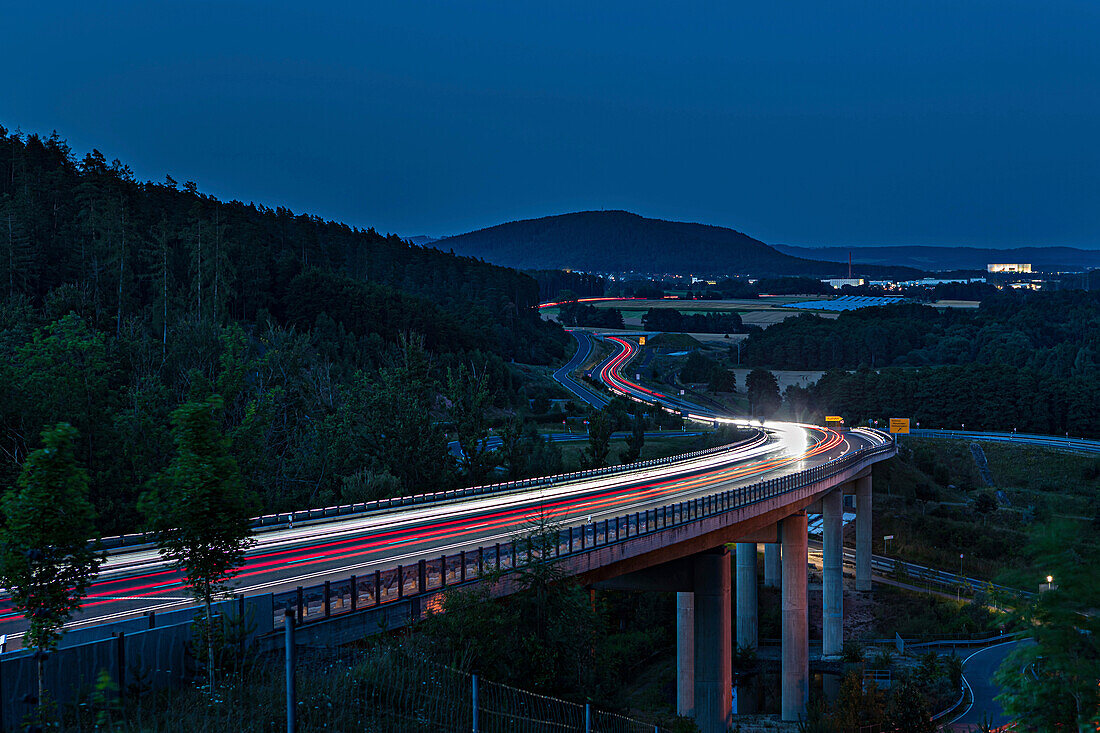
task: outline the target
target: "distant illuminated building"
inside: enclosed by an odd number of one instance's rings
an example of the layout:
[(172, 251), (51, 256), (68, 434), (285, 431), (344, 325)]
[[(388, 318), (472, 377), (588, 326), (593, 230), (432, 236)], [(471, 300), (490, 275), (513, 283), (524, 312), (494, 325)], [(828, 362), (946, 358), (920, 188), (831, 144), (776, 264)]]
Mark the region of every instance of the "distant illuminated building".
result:
[(1002, 264), (987, 264), (987, 271), (991, 273), (1032, 273), (1032, 265), (1024, 263), (1004, 263)]
[(833, 279), (825, 279), (820, 282), (822, 282), (829, 285), (834, 288), (839, 289), (845, 286), (861, 286), (865, 284), (864, 278), (835, 278)]

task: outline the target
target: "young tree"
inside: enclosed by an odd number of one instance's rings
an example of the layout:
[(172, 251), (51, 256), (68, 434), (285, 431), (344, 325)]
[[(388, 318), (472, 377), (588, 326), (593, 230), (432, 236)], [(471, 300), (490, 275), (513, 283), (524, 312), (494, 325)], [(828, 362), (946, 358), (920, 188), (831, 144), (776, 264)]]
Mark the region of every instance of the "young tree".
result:
[(607, 459), (610, 449), (610, 438), (613, 431), (613, 423), (606, 409), (592, 413), (589, 419), (588, 432), (589, 440), (588, 447), (582, 452), (581, 459), (582, 467), (586, 469), (603, 467), (607, 465)]
[(258, 511), (259, 503), (255, 495), (245, 488), (227, 438), (220, 432), (216, 418), (222, 407), (221, 397), (213, 394), (206, 402), (187, 402), (173, 413), (172, 420), (177, 452), (169, 466), (153, 480), (139, 505), (157, 536), (161, 554), (185, 575), (193, 593), (205, 606), (209, 685), (212, 692), (214, 684), (213, 655), (212, 602), (218, 592), (222, 591), (244, 559), (245, 551), (252, 541), (248, 518)]
[(509, 480), (516, 480), (523, 476), (530, 462), (531, 444), (540, 439), (532, 424), (528, 425), (519, 416), (514, 416), (504, 423), (500, 435), (502, 441), (500, 451), (503, 464), (507, 471)]
[(75, 454), (76, 430), (64, 422), (42, 432), (43, 447), (27, 456), (16, 484), (3, 498), (3, 524), (0, 528), (0, 580), (9, 591), (14, 607), (28, 618), (30, 625), (24, 643), (39, 650), (38, 679), (38, 698), (40, 705), (43, 698), (43, 653), (57, 645), (64, 624), (80, 606), (88, 587), (104, 558), (88, 541), (95, 534), (94, 511), (88, 497), (89, 474), (77, 463)]
[(712, 393), (725, 392), (732, 392), (736, 391), (736, 375), (721, 365), (715, 365), (711, 372), (708, 384), (708, 388)]
[(764, 369), (754, 369), (746, 376), (746, 385), (747, 393), (753, 416), (768, 418), (780, 407), (782, 401), (776, 379), (772, 373)]
[(488, 447), (489, 430), (485, 412), (491, 402), (485, 369), (478, 370), (474, 366), (461, 363), (457, 370), (448, 369), (446, 395), (451, 404), (450, 411), (457, 435), (457, 440), (461, 453), (459, 460), (470, 485), (482, 485), (496, 464), (497, 453)]
[(914, 680), (905, 677), (892, 688), (885, 710), (886, 730), (906, 731), (906, 733), (934, 733), (940, 728), (932, 719), (928, 699)]
[(620, 462), (623, 464), (633, 463), (639, 459), (644, 444), (645, 434), (645, 419), (644, 412), (640, 411), (634, 414), (631, 433), (626, 439), (626, 449), (620, 453)]
[(401, 335), (388, 364), (378, 370), (377, 377), (362, 401), (363, 429), (366, 436), (365, 453), (382, 467), (401, 480), (403, 490), (410, 493), (441, 490), (454, 485), (454, 462), (449, 453), (443, 432), (431, 419), (434, 398), (438, 390), (431, 377), (432, 361), (424, 346), (424, 337)]

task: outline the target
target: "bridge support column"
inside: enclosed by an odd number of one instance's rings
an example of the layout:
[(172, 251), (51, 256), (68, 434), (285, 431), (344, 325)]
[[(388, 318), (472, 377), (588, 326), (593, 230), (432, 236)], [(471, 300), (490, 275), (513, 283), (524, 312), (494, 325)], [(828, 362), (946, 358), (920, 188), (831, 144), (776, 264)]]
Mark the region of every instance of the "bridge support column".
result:
[(783, 721), (797, 721), (806, 715), (808, 700), (809, 670), (807, 580), (807, 516), (805, 511), (782, 519), (781, 532), (783, 558), (782, 569), (782, 622), (781, 717)]
[(695, 605), (693, 592), (676, 592), (677, 649), (677, 715), (688, 717), (694, 716), (694, 687), (695, 683), (694, 668), (694, 627)]
[(756, 650), (758, 643), (757, 557), (757, 545), (753, 543), (744, 543), (738, 542), (736, 547), (736, 642), (738, 647)]
[(722, 549), (695, 555), (694, 562), (695, 611), (694, 618), (694, 695), (695, 719), (702, 733), (726, 733), (731, 719), (732, 694), (731, 565), (728, 549)]
[(843, 495), (842, 490), (838, 488), (825, 495), (822, 500), (823, 522), (823, 657), (839, 657), (842, 651), (843, 639), (843, 550), (842, 535)]
[(766, 543), (764, 546), (764, 587), (776, 588), (780, 587), (781, 563), (780, 543)]
[(856, 590), (861, 591), (871, 591), (872, 525), (872, 481), (870, 475), (856, 479), (856, 507), (857, 511), (856, 528)]

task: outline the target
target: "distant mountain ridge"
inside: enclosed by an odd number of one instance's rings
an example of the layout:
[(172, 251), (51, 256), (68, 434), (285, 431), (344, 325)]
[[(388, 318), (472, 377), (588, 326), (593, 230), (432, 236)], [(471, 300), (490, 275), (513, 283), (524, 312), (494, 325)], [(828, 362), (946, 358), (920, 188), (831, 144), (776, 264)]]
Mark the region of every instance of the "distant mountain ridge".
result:
[[(654, 274), (673, 273), (707, 275), (739, 274), (762, 276), (804, 275), (819, 277), (841, 277), (847, 274), (847, 262), (827, 262), (788, 255), (738, 231), (717, 226), (646, 218), (624, 210), (578, 212), (511, 222), (440, 240), (432, 245), (442, 250), (481, 258), (492, 263), (523, 269), (545, 269), (568, 268), (593, 272), (616, 272), (631, 271)], [(917, 270), (861, 264), (853, 273), (862, 276), (915, 275)]]
[(931, 271), (943, 271), (965, 269), (985, 269), (989, 263), (1030, 263), (1035, 270), (1054, 271), (1100, 268), (1100, 250), (1090, 250), (1067, 247), (1029, 247), (1006, 249), (929, 246), (827, 247), (803, 247), (784, 245), (773, 245), (776, 250), (795, 257), (846, 260), (850, 251), (854, 262), (863, 264), (907, 266)]

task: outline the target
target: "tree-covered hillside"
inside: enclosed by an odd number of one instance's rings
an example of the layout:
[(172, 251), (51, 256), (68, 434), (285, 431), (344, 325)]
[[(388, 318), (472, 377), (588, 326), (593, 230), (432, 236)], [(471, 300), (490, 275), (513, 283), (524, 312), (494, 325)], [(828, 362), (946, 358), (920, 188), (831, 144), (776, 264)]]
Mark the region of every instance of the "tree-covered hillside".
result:
[(786, 395), (797, 415), (810, 419), (825, 414), (843, 414), (850, 423), (890, 416), (910, 416), (928, 427), (1004, 430), (1100, 437), (1100, 419), (1095, 406), (1100, 403), (1100, 293), (1075, 291), (1029, 293), (1007, 292), (986, 298), (975, 312), (908, 304), (847, 311), (834, 320), (806, 314), (752, 333), (742, 354), (746, 364), (786, 369), (832, 370), (809, 389), (790, 387)]
[(168, 416), (179, 403), (217, 391), (225, 402), (224, 421), (247, 481), (263, 495), (267, 511), (452, 485), (461, 480), (446, 450), (442, 426), (457, 391), (485, 388), (498, 406), (520, 400), (507, 360), (541, 364), (563, 355), (566, 340), (559, 327), (538, 319), (539, 284), (525, 274), (310, 216), (206, 196), (192, 184), (138, 182), (124, 165), (94, 152), (77, 161), (62, 139), (12, 134), (0, 127), (0, 487), (10, 486), (25, 456), (40, 445), (41, 429), (66, 421), (79, 431), (78, 456), (91, 473), (92, 495), (103, 532), (132, 530), (138, 522), (134, 501), (148, 479), (165, 465), (172, 451)]
[(745, 346), (744, 358), (748, 364), (787, 369), (814, 369), (941, 365), (974, 363), (1029, 367), (1056, 377), (1095, 376), (1100, 358), (1100, 293), (1079, 291), (1027, 293), (1007, 292), (986, 297), (976, 311), (937, 308), (914, 304), (901, 304), (846, 311), (833, 320), (806, 313), (753, 334)]

